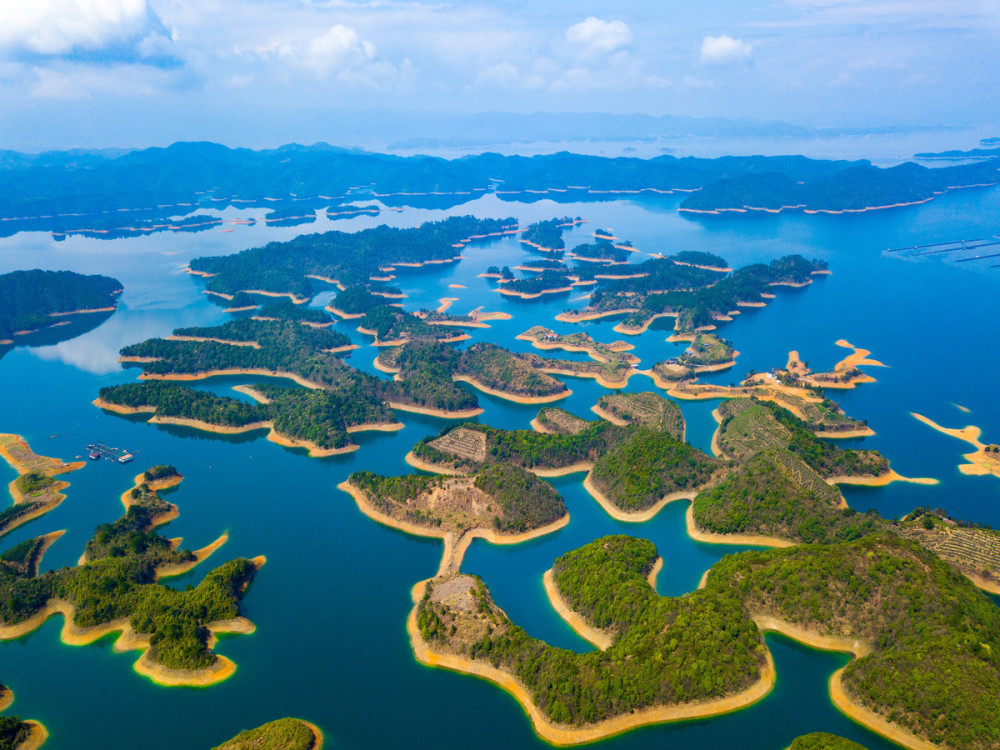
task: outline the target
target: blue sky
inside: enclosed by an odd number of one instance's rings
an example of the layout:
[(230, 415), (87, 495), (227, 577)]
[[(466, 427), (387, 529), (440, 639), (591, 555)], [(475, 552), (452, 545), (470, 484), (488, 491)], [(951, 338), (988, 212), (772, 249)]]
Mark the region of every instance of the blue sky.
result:
[(781, 120), (816, 126), (938, 125), (990, 125), (1000, 122), (1000, 3), (995, 0), (750, 0), (575, 2), (399, 2), (387, 0), (0, 0), (0, 149), (162, 145), (180, 139), (212, 139), (232, 145), (262, 146), (322, 139), (327, 131), (351, 139), (335, 126), (351, 112), (368, 111), (374, 117), (409, 111), (616, 112)]

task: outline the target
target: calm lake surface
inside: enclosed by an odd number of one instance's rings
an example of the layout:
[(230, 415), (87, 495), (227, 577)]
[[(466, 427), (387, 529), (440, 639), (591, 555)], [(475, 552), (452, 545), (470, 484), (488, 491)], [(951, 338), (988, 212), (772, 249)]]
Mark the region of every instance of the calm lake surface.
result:
[[(689, 219), (675, 211), (683, 196), (642, 196), (601, 203), (508, 202), (491, 195), (449, 210), (414, 209), (290, 228), (250, 227), (109, 241), (26, 233), (0, 241), (0, 272), (37, 267), (112, 275), (126, 285), (119, 311), (96, 330), (54, 346), (17, 348), (0, 360), (0, 432), (22, 433), (36, 452), (71, 461), (94, 440), (128, 448), (139, 455), (129, 467), (97, 461), (68, 476), (67, 499), (58, 509), (5, 537), (3, 548), (54, 529), (68, 530), (44, 557), (43, 569), (74, 564), (96, 525), (121, 516), (120, 496), (136, 473), (156, 463), (172, 463), (186, 476), (182, 485), (164, 494), (181, 512), (162, 532), (198, 549), (228, 530), (231, 538), (208, 562), (170, 585), (197, 583), (212, 567), (236, 556), (268, 557), (242, 607), (258, 628), (253, 635), (224, 637), (215, 650), (238, 663), (234, 678), (207, 689), (159, 687), (132, 671), (139, 652), (114, 653), (110, 637), (86, 648), (61, 645), (57, 617), (26, 638), (0, 644), (0, 679), (15, 691), (14, 713), (43, 722), (51, 733), (46, 748), (210, 748), (246, 728), (290, 714), (318, 723), (332, 748), (544, 747), (515, 700), (488, 682), (416, 664), (405, 631), (412, 585), (437, 571), (442, 545), (384, 528), (367, 519), (336, 485), (355, 470), (408, 474), (403, 457), (414, 443), (449, 422), (398, 412), (404, 431), (356, 435), (360, 451), (319, 460), (265, 441), (263, 431), (233, 438), (105, 414), (91, 404), (101, 386), (132, 381), (140, 371), (116, 364), (118, 348), (184, 326), (217, 324), (228, 317), (202, 294), (203, 282), (181, 270), (193, 256), (221, 254), (334, 227), (348, 232), (382, 223), (408, 227), (456, 213), (517, 218), (522, 224), (568, 214), (590, 220), (565, 235), (567, 247), (589, 240), (594, 229), (607, 226), (645, 252), (708, 251), (724, 256), (735, 267), (792, 253), (828, 260), (832, 274), (803, 289), (781, 289), (765, 309), (749, 309), (719, 330), (741, 353), (733, 370), (702, 379), (729, 385), (749, 371), (782, 366), (793, 348), (816, 370), (827, 369), (849, 352), (833, 343), (844, 337), (889, 367), (868, 369), (878, 382), (833, 394), (851, 416), (867, 419), (877, 436), (844, 443), (880, 449), (903, 476), (939, 478), (938, 486), (903, 485), (843, 491), (852, 507), (896, 517), (918, 506), (940, 507), (957, 517), (1000, 526), (1000, 480), (960, 475), (957, 467), (970, 447), (914, 420), (917, 411), (948, 427), (979, 425), (985, 442), (1000, 442), (998, 315), (1000, 301), (1000, 258), (955, 264), (948, 254), (912, 258), (886, 249), (996, 235), (1000, 230), (1000, 188), (955, 191), (922, 206), (845, 216), (733, 216)], [(540, 580), (555, 558), (602, 535), (621, 532), (652, 539), (665, 561), (657, 587), (667, 597), (690, 592), (711, 564), (740, 547), (695, 543), (684, 532), (685, 503), (672, 504), (646, 524), (612, 521), (582, 488), (583, 474), (552, 480), (571, 512), (571, 524), (548, 537), (510, 548), (474, 541), (462, 569), (482, 576), (500, 606), (532, 635), (578, 652), (590, 648), (549, 607)], [(830, 703), (826, 681), (849, 657), (807, 649), (779, 636), (767, 636), (779, 673), (774, 692), (747, 711), (707, 720), (643, 728), (602, 743), (609, 748), (732, 748), (781, 750), (802, 732), (833, 731), (875, 750), (895, 747), (841, 715)], [(563, 309), (585, 305), (584, 290), (532, 302), (503, 297), (480, 275), (489, 265), (516, 265), (530, 257), (513, 238), (467, 248), (464, 261), (448, 268), (401, 273), (395, 283), (408, 294), (407, 309), (436, 308), (441, 298), (458, 297), (449, 311), (503, 310), (514, 317), (471, 332), (475, 341), (493, 341), (518, 351), (532, 348), (514, 337), (537, 323), (566, 333), (582, 329), (603, 343), (627, 337), (645, 366), (680, 353), (685, 346), (665, 342), (673, 320), (660, 320), (639, 338), (616, 335), (612, 319), (576, 326), (553, 321)], [(525, 429), (538, 409), (480, 395), (485, 424)], [(692, 444), (709, 451), (715, 402), (681, 402)], [(589, 379), (566, 379), (573, 395), (558, 404), (584, 417), (605, 390)], [(377, 350), (348, 321), (336, 325), (361, 345), (348, 361), (369, 372)], [(221, 393), (252, 378), (216, 378), (197, 385)], [(627, 391), (656, 390), (650, 379), (636, 375)], [(262, 215), (264, 210), (225, 210), (227, 220)], [(0, 482), (15, 478), (4, 462)], [(326, 304), (328, 288), (313, 304)]]

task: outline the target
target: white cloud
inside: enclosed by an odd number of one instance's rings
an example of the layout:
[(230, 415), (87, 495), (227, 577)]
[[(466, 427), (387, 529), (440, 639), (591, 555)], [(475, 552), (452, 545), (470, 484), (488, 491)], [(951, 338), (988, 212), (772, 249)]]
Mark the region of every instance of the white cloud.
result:
[(569, 27), (566, 32), (566, 38), (567, 42), (579, 48), (586, 54), (596, 54), (612, 52), (630, 44), (633, 38), (632, 31), (625, 22), (619, 20), (607, 21), (594, 17), (588, 17), (584, 21)]
[(4, 48), (42, 55), (64, 55), (78, 50), (95, 51), (110, 46), (139, 39), (153, 28), (162, 27), (162, 23), (150, 8), (146, 0), (29, 0), (25, 1), (3, 0), (0, 4), (0, 49)]
[(727, 35), (717, 37), (705, 36), (702, 42), (700, 59), (703, 64), (717, 64), (722, 65), (748, 62), (753, 56), (753, 45), (745, 42), (741, 39), (735, 39)]
[(292, 51), (302, 66), (313, 71), (323, 77), (342, 70), (357, 67), (374, 60), (376, 53), (375, 47), (371, 42), (361, 39), (355, 29), (337, 23), (322, 35), (314, 38), (305, 45), (304, 49)]

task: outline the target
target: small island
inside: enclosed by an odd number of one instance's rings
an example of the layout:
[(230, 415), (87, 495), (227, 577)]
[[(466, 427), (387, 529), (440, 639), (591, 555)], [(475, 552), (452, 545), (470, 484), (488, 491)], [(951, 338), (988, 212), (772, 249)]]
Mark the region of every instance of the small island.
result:
[(550, 485), (524, 469), (512, 464), (498, 464), (485, 467), (473, 475), (464, 477), (413, 475), (385, 477), (366, 472), (354, 473), (338, 487), (352, 496), (361, 511), (379, 523), (416, 535), (442, 538), (446, 542), (440, 571), (457, 572), (466, 549), (473, 538), (482, 538), (495, 544), (515, 544), (550, 533), (566, 525), (570, 519), (562, 499)]
[[(212, 652), (218, 633), (253, 633), (254, 625), (240, 614), (239, 603), (265, 558), (231, 560), (207, 574), (200, 584), (182, 591), (165, 586), (158, 579), (185, 573), (225, 541), (225, 535), (198, 553), (178, 548), (180, 540), (168, 540), (152, 529), (176, 516), (176, 508), (160, 499), (155, 489), (143, 481), (122, 496), (126, 514), (113, 523), (100, 525), (95, 531), (78, 566), (38, 573), (38, 565), (17, 564), (27, 543), (15, 547), (6, 554), (14, 564), (0, 565), (0, 640), (20, 638), (41, 626), (49, 617), (58, 614), (65, 618), (61, 639), (68, 645), (87, 645), (117, 630), (116, 651), (139, 650), (143, 653), (133, 667), (139, 673), (162, 685), (212, 685), (234, 674), (235, 663)], [(154, 467), (153, 473), (169, 483), (174, 475), (166, 476)]]
[[(46, 728), (39, 722), (28, 720), (23, 720), (18, 716), (0, 716), (0, 750), (36, 750), (43, 745), (48, 736)], [(14, 699), (12, 691), (0, 683), (0, 713), (10, 706)]]
[(418, 267), (430, 263), (451, 263), (458, 259), (461, 247), (471, 242), (483, 242), (500, 236), (517, 223), (516, 219), (477, 219), (471, 216), (458, 216), (408, 229), (395, 228), (384, 225), (352, 233), (336, 231), (300, 236), (286, 242), (273, 242), (262, 247), (249, 249), (233, 255), (194, 258), (190, 264), (191, 271), (207, 280), (206, 291), (231, 297), (241, 292), (287, 296), (294, 301), (307, 302), (314, 294), (311, 281), (329, 280), (351, 286), (367, 283), (372, 276), (382, 276), (396, 267)]
[(966, 462), (958, 466), (960, 472), (967, 475), (981, 476), (992, 475), (1000, 478), (1000, 445), (982, 443), (980, 439), (982, 432), (980, 428), (970, 424), (964, 428), (947, 428), (922, 415), (915, 413), (911, 413), (913, 417), (937, 431), (968, 443), (976, 449), (972, 452), (963, 456)]
[(242, 732), (211, 750), (321, 750), (324, 743), (323, 732), (314, 724), (297, 718), (284, 718), (270, 722), (259, 727)]
[[(651, 542), (623, 536), (601, 538), (556, 560), (551, 572), (552, 595), (589, 628), (607, 636), (606, 648), (583, 654), (557, 649), (527, 635), (494, 604), (484, 582), (469, 574), (446, 573), (416, 586), (408, 628), (416, 657), (422, 662), (485, 677), (512, 693), (526, 710), (536, 731), (551, 744), (572, 744), (595, 741), (646, 724), (708, 716), (740, 709), (763, 698), (773, 686), (774, 668), (762, 632), (774, 630), (814, 647), (852, 652), (857, 658), (833, 676), (831, 691), (835, 704), (856, 720), (906, 746), (987, 749), (1000, 734), (1000, 718), (982, 710), (979, 699), (1000, 674), (993, 651), (1000, 646), (1000, 615), (993, 603), (929, 552), (888, 532), (833, 545), (815, 544), (728, 556), (711, 568), (703, 588), (680, 598), (659, 597), (648, 583), (658, 556)], [(977, 647), (959, 652), (945, 645), (972, 632)], [(911, 709), (901, 713), (893, 707), (902, 693)], [(659, 658), (629, 658), (639, 651)], [(796, 586), (780, 585), (793, 575)], [(962, 669), (945, 668), (956, 659)], [(634, 687), (607, 690), (607, 684)], [(689, 669), (700, 664), (696, 679)], [(927, 641), (940, 645), (928, 652)], [(951, 616), (962, 611), (961, 624)]]
[(20, 435), (0, 434), (0, 454), (19, 475), (8, 487), (14, 502), (13, 506), (0, 512), (0, 538), (21, 525), (41, 516), (58, 506), (66, 498), (62, 491), (69, 486), (68, 482), (56, 480), (55, 476), (77, 470), (84, 466), (83, 461), (67, 464), (60, 460), (35, 454)]
[[(69, 326), (59, 340), (78, 336), (102, 323), (116, 310), (123, 287), (118, 280), (103, 275), (84, 275), (68, 271), (43, 271), (38, 269), (0, 274), (0, 357), (16, 343), (20, 343), (32, 334), (57, 327)], [(71, 321), (81, 321), (75, 325), (70, 325)]]
[(695, 333), (719, 321), (731, 319), (731, 312), (747, 306), (763, 306), (772, 286), (803, 285), (811, 282), (813, 275), (826, 272), (826, 263), (822, 261), (809, 261), (797, 255), (790, 255), (767, 264), (755, 264), (727, 273), (724, 259), (712, 255), (687, 252), (679, 264), (674, 256), (653, 259), (630, 267), (631, 275), (608, 283), (591, 296), (588, 306), (581, 310), (569, 310), (556, 317), (561, 321), (578, 322), (610, 315), (625, 316), (615, 327), (616, 332), (631, 335), (643, 333), (653, 321), (662, 317), (676, 317), (674, 332), (681, 334)]
[(867, 750), (862, 745), (847, 739), (831, 734), (823, 732), (816, 732), (796, 738), (787, 750)]
[(636, 423), (623, 427), (604, 420), (597, 420), (572, 433), (554, 430), (503, 430), (472, 423), (447, 428), (437, 436), (420, 441), (406, 458), (410, 464), (423, 470), (456, 475), (472, 473), (483, 467), (501, 462), (513, 463), (541, 476), (556, 476), (578, 472), (589, 472), (584, 486), (609, 514), (620, 520), (643, 521), (652, 517), (668, 502), (681, 498), (692, 499), (700, 488), (718, 481), (724, 469), (723, 462), (705, 455), (669, 434)]

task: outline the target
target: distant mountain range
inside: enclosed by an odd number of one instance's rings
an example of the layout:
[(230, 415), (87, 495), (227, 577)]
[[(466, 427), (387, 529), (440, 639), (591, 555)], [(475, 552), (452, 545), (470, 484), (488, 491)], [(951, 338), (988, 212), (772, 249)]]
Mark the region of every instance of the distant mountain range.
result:
[(748, 209), (829, 211), (854, 210), (927, 200), (952, 187), (998, 183), (1000, 158), (934, 170), (911, 163), (883, 170), (863, 161), (816, 160), (800, 156), (706, 158), (662, 156), (650, 159), (597, 157), (565, 153), (524, 157), (487, 153), (455, 159), (422, 156), (402, 157), (334, 147), (324, 143), (307, 146), (293, 144), (259, 151), (200, 142), (125, 152), (116, 150), (51, 152), (35, 155), (0, 151), (0, 236), (24, 230), (62, 231), (99, 222), (104, 228), (118, 216), (124, 222), (182, 216), (207, 208), (266, 206), (270, 211), (289, 203), (301, 208), (319, 208), (375, 198), (387, 205), (447, 207), (464, 203), (492, 190), (502, 199), (524, 201), (543, 197), (560, 201), (607, 200), (632, 191), (692, 192), (679, 207), (683, 210), (711, 211)]

